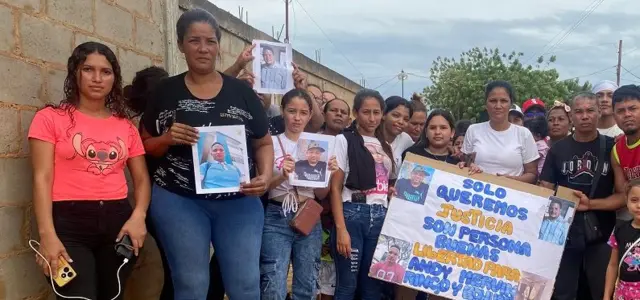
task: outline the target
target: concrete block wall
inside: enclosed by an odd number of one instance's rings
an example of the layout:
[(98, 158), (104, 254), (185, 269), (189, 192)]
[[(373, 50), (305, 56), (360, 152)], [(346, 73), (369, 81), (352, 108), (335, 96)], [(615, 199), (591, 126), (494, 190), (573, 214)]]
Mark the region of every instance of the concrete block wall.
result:
[[(125, 82), (130, 82), (136, 71), (153, 64), (165, 65), (165, 0), (0, 0), (0, 299), (15, 300), (53, 299), (52, 293), (34, 259), (34, 253), (28, 248), (27, 241), (31, 238), (37, 238), (37, 227), (32, 217), (31, 197), (32, 193), (32, 182), (27, 133), (30, 124), (36, 110), (48, 102), (59, 102), (63, 97), (63, 84), (66, 74), (66, 62), (74, 47), (85, 41), (97, 41), (107, 44), (118, 56), (123, 72)], [(126, 299), (157, 299), (161, 286), (162, 274), (157, 253), (151, 239), (136, 269), (156, 268), (156, 272), (137, 271), (129, 282)], [(151, 280), (157, 284), (151, 285), (145, 283)], [(145, 288), (135, 288), (144, 284)]]

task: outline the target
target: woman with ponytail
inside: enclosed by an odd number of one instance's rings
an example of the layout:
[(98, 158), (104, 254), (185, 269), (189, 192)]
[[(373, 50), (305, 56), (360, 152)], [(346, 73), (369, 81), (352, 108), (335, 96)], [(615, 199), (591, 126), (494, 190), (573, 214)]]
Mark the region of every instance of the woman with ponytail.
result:
[(380, 299), (382, 281), (368, 277), (368, 273), (387, 209), (388, 202), (389, 180), (393, 177), (395, 166), (391, 146), (385, 139), (381, 122), (386, 103), (378, 92), (366, 89), (357, 93), (354, 100), (353, 113), (356, 119), (351, 129), (336, 137), (335, 153), (339, 169), (332, 175), (330, 195), (335, 226), (331, 234), (331, 239), (337, 273), (335, 295), (335, 300), (354, 299), (358, 286), (363, 300)]

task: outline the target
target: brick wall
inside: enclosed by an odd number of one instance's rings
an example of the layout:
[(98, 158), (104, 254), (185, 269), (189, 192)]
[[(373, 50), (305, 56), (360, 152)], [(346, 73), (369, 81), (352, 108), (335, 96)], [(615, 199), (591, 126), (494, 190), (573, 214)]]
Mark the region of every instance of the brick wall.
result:
[[(27, 240), (37, 236), (36, 224), (32, 217), (31, 196), (31, 171), (26, 133), (36, 110), (48, 102), (59, 102), (63, 96), (63, 84), (66, 73), (66, 61), (75, 46), (86, 41), (97, 41), (107, 44), (117, 55), (121, 64), (125, 82), (129, 82), (136, 71), (152, 64), (164, 65), (165, 49), (164, 34), (165, 0), (0, 0), (0, 299), (14, 300), (25, 299), (52, 299), (51, 291), (34, 261), (34, 255), (28, 247)], [(157, 284), (141, 289), (134, 287), (141, 284), (139, 272), (130, 280), (132, 289), (127, 291), (128, 299), (154, 299), (160, 288)], [(151, 241), (137, 267), (142, 270), (148, 265), (159, 266), (157, 253)], [(162, 272), (144, 272), (147, 280), (162, 281)]]

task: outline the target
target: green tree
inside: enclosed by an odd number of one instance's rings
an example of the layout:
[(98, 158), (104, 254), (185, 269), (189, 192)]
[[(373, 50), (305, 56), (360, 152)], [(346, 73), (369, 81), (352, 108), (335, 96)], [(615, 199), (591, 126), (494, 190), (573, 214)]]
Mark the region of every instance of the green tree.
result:
[(536, 97), (545, 101), (547, 105), (551, 105), (556, 100), (561, 99), (565, 100), (574, 93), (591, 89), (591, 85), (588, 81), (581, 85), (578, 78), (559, 81), (559, 74), (555, 69), (550, 67), (556, 60), (555, 55), (548, 58), (539, 57), (535, 65), (524, 65), (521, 61), (524, 54), (520, 52), (502, 53), (498, 49), (476, 48), (461, 54), (459, 59), (438, 57), (433, 63), (430, 72), (430, 78), (433, 84), (424, 89), (427, 104), (432, 108), (442, 108), (450, 110), (456, 119), (469, 119), (477, 117), (484, 108), (485, 99), (484, 94), (484, 88), (489, 81), (496, 80), (505, 80), (511, 83), (515, 90), (516, 97), (515, 102), (519, 105), (527, 99)]

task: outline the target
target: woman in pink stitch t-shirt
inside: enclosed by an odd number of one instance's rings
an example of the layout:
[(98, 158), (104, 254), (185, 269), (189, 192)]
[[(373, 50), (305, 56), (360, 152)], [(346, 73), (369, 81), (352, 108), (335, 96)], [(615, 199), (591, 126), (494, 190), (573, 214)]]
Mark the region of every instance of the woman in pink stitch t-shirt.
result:
[[(126, 235), (131, 239), (136, 256), (144, 241), (146, 233), (145, 218), (150, 199), (150, 184), (144, 157), (144, 149), (137, 129), (127, 118), (123, 101), (120, 68), (114, 53), (105, 45), (93, 42), (80, 44), (74, 51), (68, 61), (68, 73), (65, 82), (65, 99), (58, 105), (49, 105), (35, 115), (29, 131), (29, 138), (34, 176), (34, 207), (41, 241), (39, 251), (49, 263), (55, 275), (60, 258), (66, 259), (77, 273), (74, 279), (56, 291), (65, 296), (78, 296), (92, 299), (113, 298), (121, 299), (123, 288), (117, 280), (118, 271), (123, 286), (133, 267), (135, 259), (120, 269), (124, 258), (117, 255), (113, 246)], [(127, 199), (127, 186), (124, 171), (126, 165), (130, 170), (135, 186), (135, 206), (133, 210)], [(35, 256), (45, 275), (50, 276), (49, 265), (40, 257)]]

